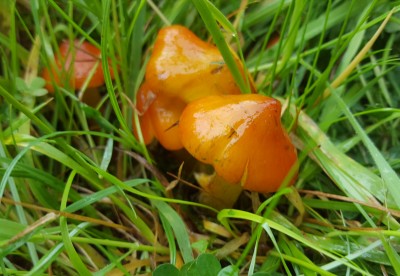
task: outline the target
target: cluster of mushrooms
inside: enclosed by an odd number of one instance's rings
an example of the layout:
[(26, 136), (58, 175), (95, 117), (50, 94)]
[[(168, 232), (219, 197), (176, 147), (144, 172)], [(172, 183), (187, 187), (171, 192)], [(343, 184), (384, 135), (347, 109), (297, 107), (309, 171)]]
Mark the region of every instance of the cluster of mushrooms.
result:
[[(196, 159), (203, 163), (212, 165), (215, 171), (213, 175), (195, 174), (196, 178), (203, 190), (201, 201), (217, 208), (231, 207), (243, 189), (263, 193), (275, 192), (283, 185), (293, 185), (297, 175), (297, 157), (296, 150), (281, 123), (281, 103), (275, 99), (256, 93), (251, 77), (245, 73), (243, 67), (238, 58), (236, 61), (243, 77), (249, 79), (252, 94), (242, 94), (236, 84), (219, 51), (215, 46), (200, 39), (184, 26), (173, 25), (160, 30), (155, 42), (152, 54), (146, 68), (145, 79), (137, 93), (136, 108), (140, 123), (140, 130), (134, 129), (134, 134), (147, 144), (156, 139), (167, 150), (175, 151), (184, 148)], [(87, 44), (76, 45), (75, 65), (70, 71), (76, 73), (82, 65), (76, 66), (76, 62), (84, 55), (83, 59), (100, 58), (100, 51), (88, 55)], [(84, 77), (87, 87), (94, 87), (100, 85), (95, 78), (103, 79), (101, 64), (97, 64), (96, 71), (92, 70), (92, 77), (89, 81)], [(78, 89), (82, 82), (80, 77), (75, 75), (71, 86)], [(66, 53), (63, 60), (71, 68)], [(58, 63), (56, 68), (66, 68)], [(49, 72), (44, 71), (43, 77), (45, 77)], [(53, 89), (50, 84), (47, 89)]]
[[(279, 101), (259, 94), (242, 94), (237, 86), (218, 49), (213, 45), (203, 41), (184, 26), (171, 26), (162, 29), (157, 36), (152, 54), (146, 69), (145, 80), (137, 95), (137, 108), (144, 142), (149, 144), (155, 137), (163, 147), (169, 150), (177, 150), (184, 148), (196, 159), (204, 163), (212, 165), (216, 173), (208, 177), (198, 175), (197, 180), (204, 190), (204, 201), (216, 207), (228, 207), (234, 203), (242, 189), (264, 193), (277, 191), (286, 180), (287, 186), (294, 183), (296, 175), (297, 157), (296, 151), (280, 121), (281, 106)], [(255, 89), (251, 77), (246, 75), (242, 65), (237, 58), (237, 65), (241, 69), (243, 77), (249, 78), (253, 93)]]

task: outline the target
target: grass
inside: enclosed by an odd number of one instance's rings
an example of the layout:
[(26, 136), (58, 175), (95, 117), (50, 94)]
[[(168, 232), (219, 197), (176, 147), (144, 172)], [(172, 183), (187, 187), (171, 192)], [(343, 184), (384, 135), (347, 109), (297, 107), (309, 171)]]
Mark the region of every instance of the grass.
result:
[[(1, 273), (5, 275), (149, 275), (162, 264), (170, 263), (180, 268), (193, 263), (202, 252), (217, 256), (222, 266), (220, 273), (273, 275), (400, 275), (400, 177), (400, 124), (399, 31), (399, 1), (335, 0), (320, 1), (290, 0), (256, 1), (139, 1), (111, 0), (99, 1), (7, 0), (0, 3), (0, 143), (0, 255)], [(244, 192), (232, 209), (216, 210), (197, 201), (198, 192), (191, 167), (185, 163), (182, 168), (179, 155), (171, 154), (155, 143), (147, 147), (133, 136), (132, 127), (139, 122), (134, 111), (135, 94), (143, 80), (145, 70), (158, 29), (171, 24), (185, 25), (203, 39), (216, 43), (243, 93), (248, 92), (248, 80), (242, 79), (229, 46), (236, 51), (255, 80), (258, 92), (279, 98), (285, 108), (282, 120), (298, 150), (300, 161), (299, 176), (294, 186), (269, 195)], [(96, 106), (88, 106), (78, 99), (90, 90), (84, 88), (76, 93), (66, 85), (60, 86), (54, 94), (45, 94), (40, 76), (42, 68), (50, 66), (60, 40), (88, 40), (102, 50), (105, 84), (100, 90), (102, 99)], [(109, 68), (118, 73), (112, 81)], [(279, 36), (279, 40), (272, 46), (269, 42)], [(201, 261), (207, 262), (207, 255)]]

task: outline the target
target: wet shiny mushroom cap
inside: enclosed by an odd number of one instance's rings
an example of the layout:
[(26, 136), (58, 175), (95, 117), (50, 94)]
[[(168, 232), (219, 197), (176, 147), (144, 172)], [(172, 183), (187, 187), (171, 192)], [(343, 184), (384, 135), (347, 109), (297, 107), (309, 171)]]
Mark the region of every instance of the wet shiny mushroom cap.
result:
[[(255, 94), (241, 95), (209, 96), (188, 104), (181, 116), (179, 123), (179, 130), (181, 141), (190, 154), (200, 161), (212, 165), (218, 175), (230, 183), (235, 184), (240, 184), (247, 190), (266, 193), (278, 190), (291, 168), (296, 165), (297, 156), (296, 151), (280, 121), (281, 104), (273, 98)], [(293, 184), (295, 177), (289, 183)]]
[[(200, 39), (193, 33), (184, 26), (174, 25), (161, 29), (155, 42), (152, 54), (147, 66), (145, 80), (157, 94), (162, 94), (169, 97), (175, 98), (179, 98), (187, 103), (200, 98), (211, 95), (232, 94), (240, 94), (240, 90), (237, 86), (217, 47)], [(239, 68), (243, 68), (238, 59), (237, 63)]]

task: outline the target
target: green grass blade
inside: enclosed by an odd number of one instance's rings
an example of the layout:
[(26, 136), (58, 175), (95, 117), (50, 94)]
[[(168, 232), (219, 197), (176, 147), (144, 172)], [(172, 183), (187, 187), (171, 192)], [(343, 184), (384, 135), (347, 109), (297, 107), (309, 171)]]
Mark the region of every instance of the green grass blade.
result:
[(400, 271), (400, 256), (396, 250), (394, 248), (390, 241), (390, 239), (385, 239), (387, 238), (383, 236), (382, 235), (381, 240), (391, 264), (397, 275), (399, 275)]
[[(251, 89), (248, 83), (244, 80), (239, 68), (236, 63), (235, 58), (229, 46), (226, 42), (224, 36), (221, 31), (216, 22), (216, 19), (211, 11), (216, 10), (209, 7), (213, 5), (207, 0), (192, 0), (193, 3), (198, 11), (204, 22), (204, 23), (212, 36), (214, 41), (221, 53), (223, 57), (225, 62), (232, 74), (236, 82), (240, 89), (244, 93), (251, 93)], [(228, 24), (225, 19), (223, 23)]]
[[(66, 251), (74, 267), (80, 275), (91, 275), (90, 271), (89, 271), (84, 263), (83, 264), (82, 258), (76, 251), (72, 242), (68, 228), (67, 221), (67, 217), (60, 217), (60, 224), (61, 234), (63, 238), (63, 243)], [(76, 173), (75, 171), (72, 171), (66, 184), (65, 187), (60, 206), (60, 211), (64, 211), (66, 209), (67, 201), (69, 197), (69, 192)]]
[(182, 218), (177, 214), (175, 210), (163, 201), (152, 200), (153, 205), (157, 208), (159, 212), (166, 220), (169, 224), (173, 231), (182, 255), (184, 262), (187, 263), (194, 260), (193, 254), (186, 226), (182, 220)]
[[(59, 243), (51, 248), (51, 250), (49, 250), (44, 254), (36, 265), (32, 267), (32, 268), (27, 275), (29, 276), (33, 276), (42, 274), (46, 269), (48, 269), (56, 258), (61, 254), (64, 247), (63, 243)], [(87, 228), (89, 225), (89, 223), (80, 223), (76, 228), (69, 232), (69, 236), (72, 237), (78, 235), (81, 230)]]
[(381, 186), (388, 198), (396, 204), (397, 209), (400, 209), (400, 179), (396, 173), (393, 169), (388, 163), (374, 144), (348, 108), (340, 97), (332, 90), (332, 94), (341, 109), (348, 119), (350, 123), (356, 132), (360, 137), (366, 148), (367, 148), (379, 170), (385, 186)]
[[(226, 227), (228, 227), (228, 219), (240, 219), (247, 220), (258, 223), (268, 223), (269, 227), (284, 234), (293, 239), (298, 241), (306, 246), (311, 248), (339, 262), (340, 264), (350, 268), (361, 273), (365, 273), (362, 269), (346, 259), (347, 258), (341, 258), (334, 254), (326, 250), (319, 246), (319, 244), (314, 243), (308, 238), (301, 234), (296, 233), (282, 225), (276, 222), (248, 212), (239, 210), (229, 209), (223, 209), (218, 215), (218, 220)], [(366, 275), (370, 275), (372, 274), (366, 273)]]

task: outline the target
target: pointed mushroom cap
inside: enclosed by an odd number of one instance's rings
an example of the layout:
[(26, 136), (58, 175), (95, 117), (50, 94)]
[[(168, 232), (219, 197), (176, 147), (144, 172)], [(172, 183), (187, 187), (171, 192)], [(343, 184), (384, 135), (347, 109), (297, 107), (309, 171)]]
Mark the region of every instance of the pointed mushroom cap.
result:
[[(233, 184), (239, 183), (247, 190), (266, 193), (278, 190), (291, 168), (296, 165), (297, 156), (296, 151), (280, 121), (281, 104), (276, 100), (265, 96), (253, 94), (242, 95), (209, 96), (188, 104), (181, 116), (179, 126), (181, 141), (190, 154), (200, 161), (212, 165), (219, 176)], [(289, 184), (293, 184), (295, 176)]]
[[(174, 25), (161, 29), (155, 42), (153, 52), (147, 66), (145, 79), (157, 94), (162, 94), (169, 97), (175, 98), (179, 98), (187, 103), (205, 96), (223, 94), (240, 94), (240, 90), (237, 86), (217, 47), (201, 40), (193, 33), (184, 26)], [(242, 67), (238, 59), (238, 66)]]

